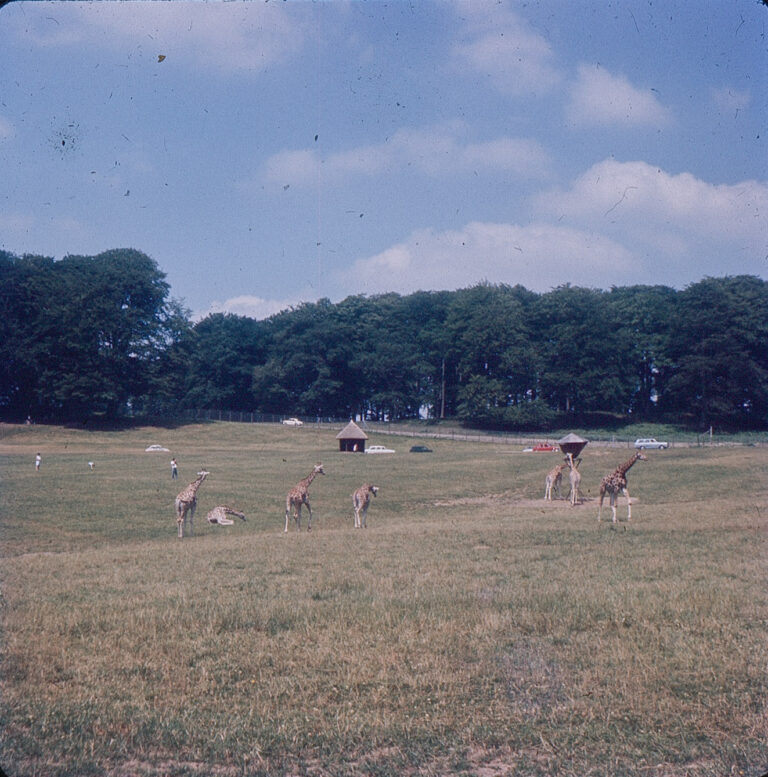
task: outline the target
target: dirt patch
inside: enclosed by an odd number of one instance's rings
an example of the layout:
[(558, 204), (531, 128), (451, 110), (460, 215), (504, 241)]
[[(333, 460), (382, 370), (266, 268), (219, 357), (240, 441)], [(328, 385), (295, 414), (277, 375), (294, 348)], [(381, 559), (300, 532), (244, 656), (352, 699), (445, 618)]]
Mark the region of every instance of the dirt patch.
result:
[(466, 497), (447, 500), (434, 501), (433, 506), (438, 507), (464, 506), (473, 505), (488, 505), (511, 499), (509, 494), (488, 494), (488, 495), (473, 497)]

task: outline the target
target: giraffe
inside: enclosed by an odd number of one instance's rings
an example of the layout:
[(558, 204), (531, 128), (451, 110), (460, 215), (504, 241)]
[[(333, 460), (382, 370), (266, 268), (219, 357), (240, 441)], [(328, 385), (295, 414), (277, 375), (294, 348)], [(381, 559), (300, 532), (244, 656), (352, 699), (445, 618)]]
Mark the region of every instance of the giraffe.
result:
[[(367, 528), (366, 521), (367, 512), (370, 502), (371, 495), (375, 496), (379, 490), (377, 486), (366, 483), (356, 490), (352, 496), (354, 511), (354, 528)], [(362, 523), (361, 520), (361, 512), (362, 514)]]
[(212, 524), (225, 525), (233, 525), (235, 522), (226, 516), (233, 515), (238, 517), (245, 521), (246, 519), (245, 515), (241, 512), (227, 505), (220, 505), (210, 510), (207, 516), (208, 522)]
[(552, 501), (552, 493), (553, 489), (556, 490), (558, 500), (561, 496), (562, 471), (567, 467), (567, 463), (564, 462), (556, 466), (547, 474), (545, 482), (545, 490), (544, 499), (548, 501)]
[(578, 467), (582, 459), (577, 459), (574, 463), (573, 454), (569, 453), (567, 455), (566, 463), (570, 471), (569, 473), (570, 487), (570, 504), (573, 506), (580, 502), (579, 493), (579, 488), (581, 479), (581, 475), (578, 471)]
[(292, 509), (294, 510), (294, 516), (298, 531), (300, 531), (301, 511), (303, 505), (306, 505), (309, 513), (308, 527), (307, 531), (311, 531), (312, 512), (308, 497), (308, 488), (317, 474), (325, 474), (323, 468), (322, 463), (318, 463), (310, 474), (291, 489), (286, 498), (285, 524), (284, 533), (288, 532), (289, 517)]
[(198, 489), (209, 473), (208, 471), (203, 470), (198, 473), (198, 477), (181, 491), (176, 498), (175, 503), (177, 526), (179, 539), (183, 538), (183, 530), (187, 517), (189, 513), (189, 523), (190, 535), (193, 535), (193, 520), (197, 503), (196, 494)]
[(601, 516), (603, 500), (606, 493), (610, 494), (610, 504), (612, 511), (612, 522), (616, 524), (616, 504), (619, 494), (623, 492), (627, 499), (628, 514), (627, 521), (631, 520), (631, 502), (627, 487), (627, 480), (626, 473), (634, 464), (638, 460), (644, 461), (648, 458), (638, 450), (633, 456), (608, 475), (604, 477), (601, 483), (600, 488), (598, 521), (601, 520)]

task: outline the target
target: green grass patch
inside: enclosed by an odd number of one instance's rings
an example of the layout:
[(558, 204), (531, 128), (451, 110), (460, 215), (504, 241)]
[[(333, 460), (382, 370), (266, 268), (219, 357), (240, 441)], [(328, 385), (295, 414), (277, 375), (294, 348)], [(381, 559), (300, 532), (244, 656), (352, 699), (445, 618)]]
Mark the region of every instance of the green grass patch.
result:
[[(685, 775), (762, 774), (768, 764), (766, 530), (765, 448), (683, 448), (651, 453), (629, 472), (634, 520), (598, 523), (596, 496), (601, 476), (626, 458), (626, 450), (591, 445), (583, 452), (581, 505), (543, 501), (544, 479), (557, 454), (524, 454), (506, 444), (429, 440), (433, 454), (408, 454), (411, 440), (377, 437), (399, 451), (391, 456), (339, 454), (332, 429), (216, 423), (168, 429), (145, 428), (113, 433), (39, 427), (0, 429), (2, 640), (0, 644), (0, 763), (10, 775), (277, 775), (500, 774)], [(319, 461), (327, 472), (312, 483), (313, 532), (283, 534), (285, 493)], [(176, 538), (173, 497), (203, 467), (212, 472), (201, 488), (194, 537)], [(365, 480), (381, 487), (369, 510), (367, 531), (353, 529), (351, 494)], [(248, 520), (226, 528), (206, 524), (207, 509), (224, 502), (244, 510)], [(170, 456), (180, 460), (180, 480), (170, 481)], [(150, 443), (164, 444), (170, 453), (145, 453)], [(43, 469), (34, 472), (35, 451), (43, 452)]]

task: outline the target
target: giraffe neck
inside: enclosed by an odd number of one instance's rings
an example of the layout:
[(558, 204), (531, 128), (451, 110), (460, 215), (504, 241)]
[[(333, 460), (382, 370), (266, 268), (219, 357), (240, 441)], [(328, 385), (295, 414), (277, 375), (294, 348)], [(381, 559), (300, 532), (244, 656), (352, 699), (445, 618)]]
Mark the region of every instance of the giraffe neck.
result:
[(631, 468), (638, 459), (638, 453), (635, 453), (632, 458), (627, 461), (616, 469), (618, 474), (625, 475), (627, 471)]
[(206, 476), (202, 475), (196, 478), (189, 487), (194, 495), (204, 480)]
[(302, 482), (304, 486), (305, 489), (309, 487), (309, 486), (317, 475), (317, 472), (313, 470)]

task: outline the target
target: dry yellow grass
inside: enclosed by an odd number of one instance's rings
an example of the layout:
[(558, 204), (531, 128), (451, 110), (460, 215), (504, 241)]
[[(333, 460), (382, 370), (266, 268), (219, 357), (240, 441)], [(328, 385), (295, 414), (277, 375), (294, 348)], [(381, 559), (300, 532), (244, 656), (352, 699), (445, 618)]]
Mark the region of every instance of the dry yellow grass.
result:
[[(0, 439), (3, 484), (2, 531), (2, 765), (10, 775), (347, 775), (364, 774), (569, 775), (760, 775), (768, 766), (766, 528), (765, 448), (681, 449), (651, 455), (630, 473), (633, 523), (598, 523), (595, 497), (600, 478), (628, 452), (588, 447), (582, 465), (584, 504), (543, 503), (544, 477), (555, 458), (488, 444), (430, 441), (434, 454), (409, 455), (404, 441), (393, 456), (338, 455), (332, 431), (215, 424), (171, 430), (135, 430), (117, 435), (46, 429), (18, 430)], [(328, 474), (312, 484), (313, 532), (282, 534), (283, 495), (320, 459)], [(201, 465), (212, 472), (201, 490), (195, 537), (176, 540), (172, 498)], [(350, 493), (365, 480), (381, 485), (365, 531), (353, 531)], [(203, 526), (206, 509), (225, 501), (243, 508), (249, 521), (227, 528)], [(144, 454), (149, 442), (165, 442), (181, 461), (182, 478), (171, 483), (168, 454)], [(43, 471), (35, 474), (30, 452), (43, 448)]]

